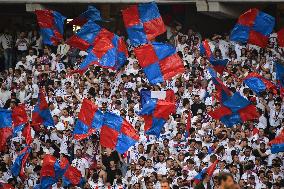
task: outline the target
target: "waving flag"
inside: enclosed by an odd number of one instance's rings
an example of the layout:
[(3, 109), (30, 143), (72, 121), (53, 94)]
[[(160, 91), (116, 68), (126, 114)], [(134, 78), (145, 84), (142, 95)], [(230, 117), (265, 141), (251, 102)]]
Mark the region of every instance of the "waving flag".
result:
[(62, 177), (67, 169), (67, 168), (69, 165), (70, 167), (69, 162), (66, 158), (62, 158), (59, 163), (59, 161), (53, 156), (48, 154), (44, 156), (43, 162), (40, 174), (40, 178), (41, 182), (40, 183), (40, 188), (43, 189), (48, 189), (54, 184), (58, 181), (58, 179)]
[(134, 49), (135, 54), (138, 60), (140, 65), (143, 69), (148, 79), (151, 84), (155, 84), (163, 82), (170, 79), (175, 76), (184, 72), (184, 67), (183, 63), (181, 59), (176, 53), (176, 51), (174, 47), (168, 44), (154, 42), (151, 44), (147, 44)]
[(139, 136), (138, 134), (131, 124), (130, 124), (125, 120), (121, 117), (113, 113), (107, 112), (106, 112), (104, 116), (104, 124), (101, 129), (100, 138), (100, 142), (102, 146), (107, 148), (114, 149), (121, 154), (125, 152), (139, 140)]
[(12, 109), (12, 115), (13, 127), (13, 131), (14, 135), (18, 132), (22, 130), (23, 129), (25, 124), (29, 121), (28, 118), (25, 108), (25, 105), (23, 104), (17, 106)]
[(102, 20), (101, 16), (100, 11), (93, 6), (88, 6), (88, 9), (76, 18), (74, 19), (70, 22), (67, 24), (72, 25), (83, 26), (88, 20), (97, 21), (98, 21)]
[(152, 99), (148, 101), (144, 105), (139, 113), (139, 115), (143, 117), (145, 122), (144, 131), (145, 129), (146, 134), (151, 135), (155, 135), (159, 138), (160, 134), (162, 128), (166, 122), (170, 114), (175, 113), (176, 109), (175, 103), (162, 100)]
[(142, 108), (146, 102), (152, 99), (157, 99), (164, 100), (175, 103), (175, 95), (173, 90), (169, 89), (165, 91), (151, 91), (149, 90), (143, 89), (140, 91), (141, 103)]
[(284, 129), (281, 133), (268, 143), (268, 145), (272, 146), (271, 147), (271, 151), (273, 154), (281, 152), (284, 152)]
[(74, 133), (74, 138), (77, 140), (81, 140), (85, 138), (86, 138), (92, 134), (97, 130), (101, 128), (103, 124), (103, 114), (93, 102), (85, 98), (82, 103), (82, 105), (80, 111), (78, 115), (78, 120), (77, 120), (75, 125), (73, 135)]
[(4, 109), (0, 109), (0, 142), (0, 152), (3, 152), (5, 149), (6, 144), (7, 140), (12, 134), (12, 112), (9, 110)]
[(274, 92), (275, 93), (277, 93), (276, 88), (276, 86), (271, 82), (260, 75), (258, 73), (252, 72), (253, 73), (249, 73), (243, 80), (246, 85), (254, 92), (259, 95), (263, 92), (266, 91), (270, 90)]
[(64, 24), (66, 17), (63, 16), (58, 12), (50, 10), (36, 10), (35, 13), (37, 16), (38, 25), (39, 25), (41, 33), (43, 39), (43, 43), (47, 45), (58, 45), (63, 38), (64, 26)]
[(213, 173), (214, 172), (219, 161), (220, 160), (214, 160), (216, 161), (209, 166), (209, 167), (202, 169), (202, 171), (195, 176), (194, 179), (194, 183), (197, 184), (201, 182), (204, 178), (205, 177), (205, 173), (210, 177), (212, 177)]
[(280, 29), (277, 33), (277, 38), (278, 46), (283, 47), (284, 47), (284, 28)]
[(212, 81), (215, 86), (215, 88), (217, 92), (217, 97), (216, 97), (220, 103), (221, 103), (230, 97), (232, 93), (223, 83), (217, 76), (216, 72), (210, 68), (208, 68), (208, 70), (211, 76)]
[(41, 90), (39, 94), (39, 96), (37, 104), (36, 104), (32, 113), (32, 125), (36, 127), (36, 126), (43, 125), (46, 127), (53, 126), (54, 126), (54, 122), (50, 111), (46, 100), (44, 94), (42, 90)]
[(27, 146), (19, 153), (19, 154), (16, 159), (11, 168), (11, 172), (13, 176), (13, 177), (17, 177), (18, 175), (21, 179), (25, 179), (25, 174), (24, 169), (28, 158), (31, 152), (31, 147)]
[(243, 97), (237, 92), (238, 93), (233, 93), (235, 94), (224, 101), (223, 100), (223, 105), (215, 110), (208, 113), (212, 118), (219, 120), (226, 125), (226, 126), (231, 127), (236, 124), (245, 122), (246, 121), (257, 119), (259, 116), (257, 109), (254, 105), (250, 104), (248, 100)]
[(284, 65), (276, 62), (275, 64), (276, 72), (276, 78), (279, 83), (280, 87), (280, 93), (282, 97), (284, 94)]
[(72, 46), (88, 52), (89, 53), (84, 61), (80, 64), (79, 70), (83, 71), (87, 69), (90, 65), (96, 64), (102, 67), (110, 68), (116, 70), (122, 67), (125, 63), (128, 56), (127, 48), (123, 38), (122, 38), (107, 30), (101, 27), (94, 22), (90, 20), (82, 27), (80, 31), (68, 39), (67, 43)]
[(14, 187), (7, 183), (4, 183), (0, 182), (0, 189), (14, 189)]
[(146, 44), (147, 42), (152, 40), (156, 37), (165, 32), (166, 30), (164, 23), (160, 14), (157, 6), (156, 3), (152, 2), (151, 3), (147, 3), (130, 6), (130, 7), (124, 10), (122, 10), (122, 14), (125, 27), (128, 34), (130, 41), (133, 46), (138, 46), (142, 44)]
[(213, 53), (212, 52), (208, 41), (206, 40), (204, 40), (200, 45), (200, 53), (203, 57), (204, 55), (209, 59), (211, 59), (213, 57)]
[(80, 171), (75, 167), (71, 166), (68, 166), (68, 167), (62, 178), (63, 183), (63, 187), (67, 187), (71, 185), (74, 186), (80, 186), (82, 187), (84, 183), (84, 180), (82, 176)]
[(273, 30), (275, 23), (275, 18), (265, 13), (258, 10), (259, 9), (253, 8), (255, 9), (251, 9), (244, 13), (239, 17), (238, 22), (233, 29), (230, 36), (231, 40), (243, 43), (248, 43), (252, 44), (265, 48), (268, 42), (268, 38), (271, 33)]

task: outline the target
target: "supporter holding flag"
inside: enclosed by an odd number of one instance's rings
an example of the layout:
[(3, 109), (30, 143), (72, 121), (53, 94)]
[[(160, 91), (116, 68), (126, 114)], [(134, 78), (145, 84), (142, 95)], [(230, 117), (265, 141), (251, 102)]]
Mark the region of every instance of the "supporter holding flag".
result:
[(172, 78), (179, 74), (182, 74), (184, 71), (184, 67), (183, 63), (181, 59), (176, 52), (176, 50), (172, 45), (157, 42), (153, 42), (153, 43), (146, 44), (138, 47), (134, 49), (134, 52), (137, 58), (139, 63), (147, 77), (147, 78), (151, 84), (155, 84), (163, 82)]
[(254, 8), (247, 11), (240, 16), (237, 23), (231, 32), (230, 39), (237, 42), (253, 44), (258, 46), (264, 48), (267, 46), (269, 36), (273, 30), (275, 23), (275, 18), (255, 8)]
[(37, 17), (38, 24), (40, 28), (41, 34), (43, 39), (43, 43), (47, 45), (57, 45), (63, 40), (64, 24), (66, 17), (65, 17), (58, 12), (50, 10), (36, 10), (35, 13)]
[(100, 21), (102, 20), (100, 12), (96, 7), (92, 6), (88, 6), (88, 9), (77, 17), (75, 18), (70, 22), (67, 24), (72, 25), (82, 26), (89, 20), (96, 21)]
[(148, 41), (152, 41), (153, 39), (166, 31), (166, 28), (163, 22), (162, 18), (160, 14), (157, 6), (155, 2), (150, 2), (152, 3), (145, 3), (131, 6), (126, 9), (122, 10), (122, 14), (125, 27), (129, 37), (131, 45), (136, 46), (134, 47), (144, 44), (148, 43)]
[(40, 125), (42, 125), (46, 127), (52, 127), (54, 126), (54, 122), (46, 100), (45, 97), (44, 92), (42, 89), (39, 94), (37, 104), (36, 104), (32, 113), (32, 126), (34, 126), (35, 130), (38, 130)]
[(210, 167), (204, 168), (200, 171), (202, 172), (199, 172), (194, 178), (194, 183), (197, 185), (205, 179), (206, 176), (207, 180), (206, 182), (208, 182), (212, 176), (214, 171), (215, 170), (217, 165), (219, 161), (220, 160), (214, 160), (216, 161), (209, 166)]
[(31, 147), (27, 146), (18, 154), (18, 155), (16, 159), (11, 168), (11, 172), (14, 177), (15, 177), (19, 176), (23, 181), (25, 178), (25, 169), (26, 163), (28, 159), (31, 152)]
[(5, 150), (6, 146), (7, 139), (12, 135), (12, 112), (10, 110), (4, 109), (0, 109), (0, 142), (0, 151), (3, 152)]
[(74, 127), (74, 131), (73, 134), (75, 139), (77, 140), (81, 140), (89, 136), (102, 127), (104, 119), (103, 114), (93, 102), (85, 98), (82, 103), (82, 104), (78, 117), (78, 119)]
[(201, 55), (205, 55), (213, 67), (215, 71), (222, 75), (227, 65), (228, 61), (228, 59), (221, 59), (215, 58), (213, 53), (212, 52), (208, 41), (206, 40), (205, 40), (201, 43), (200, 47), (200, 51)]
[(112, 149), (115, 149), (118, 153), (122, 154), (124, 153), (139, 140), (139, 136), (136, 131), (131, 124), (129, 124), (126, 120), (119, 116), (115, 114), (110, 112), (106, 112), (104, 115), (104, 123), (102, 127), (101, 126), (100, 137), (100, 144), (104, 147)]

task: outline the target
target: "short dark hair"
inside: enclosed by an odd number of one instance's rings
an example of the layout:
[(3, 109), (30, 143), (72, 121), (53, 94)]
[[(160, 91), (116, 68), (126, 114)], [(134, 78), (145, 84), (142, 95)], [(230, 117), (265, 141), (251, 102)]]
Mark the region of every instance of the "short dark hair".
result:
[(225, 181), (229, 178), (227, 177), (231, 177), (233, 180), (233, 178), (232, 174), (223, 172), (219, 174), (218, 177), (218, 181), (219, 185), (220, 185), (222, 181)]

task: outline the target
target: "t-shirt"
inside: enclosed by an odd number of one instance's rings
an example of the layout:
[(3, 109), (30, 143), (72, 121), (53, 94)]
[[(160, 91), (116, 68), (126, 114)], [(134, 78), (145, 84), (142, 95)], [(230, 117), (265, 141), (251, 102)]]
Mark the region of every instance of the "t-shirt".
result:
[(22, 39), (17, 39), (16, 44), (18, 44), (17, 49), (20, 51), (26, 51), (28, 48), (28, 39), (26, 38)]

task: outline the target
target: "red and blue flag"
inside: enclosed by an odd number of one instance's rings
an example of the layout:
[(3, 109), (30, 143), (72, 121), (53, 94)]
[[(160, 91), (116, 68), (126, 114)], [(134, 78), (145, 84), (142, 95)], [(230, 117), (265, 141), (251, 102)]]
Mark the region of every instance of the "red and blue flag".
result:
[(107, 30), (101, 27), (92, 21), (88, 21), (81, 29), (81, 30), (71, 37), (67, 42), (68, 44), (72, 46), (88, 52), (88, 54), (84, 61), (80, 64), (79, 70), (83, 72), (88, 69), (89, 66), (95, 64), (99, 65), (99, 66), (116, 70), (120, 69), (125, 63), (127, 59), (128, 55), (126, 44), (122, 38)]
[(81, 173), (77, 168), (72, 166), (68, 166), (68, 167), (64, 174), (62, 178), (63, 183), (63, 187), (68, 187), (72, 185), (73, 186), (79, 186), (83, 187), (84, 181), (84, 180)]
[(54, 126), (54, 123), (53, 118), (51, 114), (50, 110), (48, 106), (48, 104), (45, 98), (45, 96), (42, 90), (39, 93), (38, 100), (37, 104), (36, 104), (32, 113), (32, 125), (35, 126), (43, 125), (46, 127)]
[(140, 91), (141, 103), (142, 108), (146, 102), (152, 99), (159, 99), (164, 100), (175, 103), (175, 95), (173, 90), (169, 89), (165, 91), (152, 91), (144, 89), (143, 89)]
[(6, 143), (9, 137), (11, 137), (12, 133), (12, 111), (10, 110), (4, 109), (0, 109), (0, 142), (0, 150), (2, 153), (5, 149), (6, 145)]
[(212, 118), (219, 120), (224, 124), (229, 127), (231, 127), (236, 124), (245, 122), (251, 120), (257, 119), (259, 116), (258, 111), (257, 113), (257, 108), (253, 105), (248, 100), (243, 97), (237, 92), (230, 97), (224, 101), (223, 102), (221, 106), (214, 110), (208, 113)]
[(130, 7), (124, 10), (122, 10), (123, 19), (130, 42), (133, 46), (138, 46), (144, 44), (145, 44), (166, 31), (166, 29), (162, 18), (160, 14), (157, 6), (156, 3), (152, 2), (151, 3), (147, 3), (130, 6)]
[(13, 176), (13, 177), (17, 177), (18, 175), (21, 179), (25, 179), (25, 174), (24, 170), (26, 165), (27, 160), (31, 152), (31, 147), (27, 146), (18, 154), (18, 155), (16, 159), (11, 168), (11, 172)]
[(265, 48), (268, 42), (269, 35), (270, 35), (273, 30), (275, 23), (275, 18), (255, 8), (253, 8), (242, 14), (239, 18), (237, 23), (231, 32), (230, 39), (233, 41), (235, 41), (243, 43), (248, 43), (256, 45), (260, 47)]
[(284, 65), (277, 62), (275, 64), (276, 75), (276, 79), (278, 82), (280, 87), (279, 87), (280, 89), (280, 93), (282, 97), (284, 94)]
[(276, 88), (276, 86), (271, 82), (260, 75), (258, 73), (252, 72), (253, 73), (249, 73), (243, 80), (244, 83), (254, 92), (259, 95), (263, 92), (266, 91), (272, 91), (273, 93), (277, 93)]
[(42, 167), (40, 173), (40, 188), (43, 189), (48, 189), (54, 184), (58, 181), (59, 178), (62, 178), (69, 165), (70, 167), (69, 161), (65, 158), (61, 158), (60, 162), (53, 156), (48, 154), (44, 156), (43, 161)]
[(103, 123), (103, 118), (104, 118), (103, 114), (93, 102), (85, 98), (82, 103), (82, 105), (80, 111), (78, 115), (78, 118), (75, 125), (73, 133), (75, 139), (77, 140), (81, 140), (91, 135), (96, 131), (102, 127)]
[(24, 127), (27, 122), (28, 124), (29, 119), (25, 109), (25, 105), (23, 104), (21, 104), (17, 106), (12, 109), (12, 117), (13, 127), (13, 131), (14, 135), (18, 132), (19, 132), (20, 130), (21, 132)]
[(114, 149), (121, 154), (125, 153), (125, 152), (139, 140), (139, 135), (130, 123), (129, 123), (121, 117), (115, 114), (110, 112), (106, 112), (104, 115), (104, 123), (102, 127), (101, 126), (100, 138), (100, 142), (102, 146), (107, 148)]
[(217, 164), (218, 164), (219, 160), (215, 160), (215, 161), (213, 164), (208, 167), (201, 170), (202, 171), (198, 173), (194, 178), (194, 183), (197, 184), (201, 182), (201, 180), (202, 182), (205, 176), (206, 173), (208, 175), (206, 176), (212, 177), (213, 173), (216, 168)]
[(281, 133), (268, 143), (271, 147), (271, 151), (273, 154), (281, 152), (284, 152), (284, 131), (281, 132)]
[(176, 52), (176, 50), (172, 45), (156, 42), (151, 43), (153, 44), (146, 44), (136, 48), (134, 50), (136, 56), (140, 65), (143, 69), (145, 74), (146, 74), (147, 78), (151, 84), (155, 84), (163, 82), (170, 79), (175, 76), (184, 72), (184, 67), (183, 62)]
[(26, 144), (29, 145), (32, 143), (33, 139), (31, 133), (31, 127), (29, 123), (27, 124), (26, 125), (22, 131), (22, 135), (25, 139)]
[(211, 79), (213, 83), (215, 86), (215, 87), (217, 93), (217, 97), (216, 97), (220, 103), (221, 103), (230, 97), (232, 93), (230, 89), (224, 85), (222, 81), (217, 77), (217, 73), (212, 69), (209, 66), (208, 70), (211, 76)]
[(70, 22), (67, 24), (72, 25), (83, 26), (88, 20), (97, 21), (103, 20), (102, 19), (102, 18), (99, 10), (97, 9), (93, 6), (88, 6), (88, 9), (77, 17), (75, 18)]
[(43, 43), (47, 45), (58, 45), (63, 39), (64, 28), (64, 24), (66, 17), (62, 15), (58, 12), (50, 10), (36, 10), (35, 13), (37, 17), (38, 24), (40, 28), (41, 34), (43, 39)]
[(154, 99), (150, 99), (150, 100), (146, 102), (139, 113), (140, 116), (144, 118), (145, 125), (144, 128), (146, 134), (150, 135), (154, 135), (158, 137), (160, 136), (160, 133), (170, 114), (175, 113), (176, 109), (176, 106), (174, 102), (167, 101), (163, 100)]

